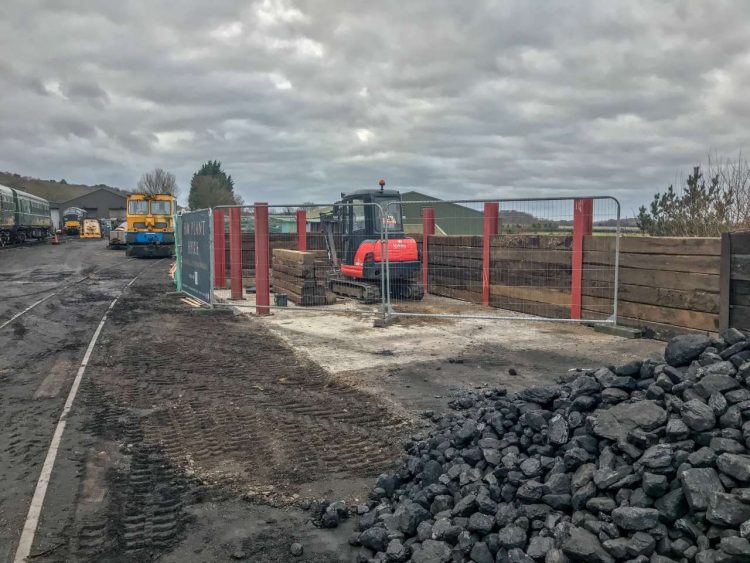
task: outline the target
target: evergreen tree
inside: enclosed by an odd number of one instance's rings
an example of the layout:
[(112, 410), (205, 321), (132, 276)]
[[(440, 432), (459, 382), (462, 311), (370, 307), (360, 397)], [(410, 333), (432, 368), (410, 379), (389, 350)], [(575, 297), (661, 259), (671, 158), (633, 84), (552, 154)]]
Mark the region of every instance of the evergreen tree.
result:
[(199, 170), (192, 177), (188, 203), (190, 209), (197, 209), (237, 203), (240, 199), (233, 193), (234, 183), (232, 177), (222, 170), (221, 162), (217, 160), (209, 160), (201, 166)]
[(722, 231), (730, 229), (729, 218), (729, 211), (733, 205), (734, 192), (720, 184), (720, 175), (711, 176), (707, 184), (700, 166), (696, 166), (686, 181), (686, 185), (679, 194), (671, 184), (664, 193), (656, 193), (649, 209), (644, 206), (640, 207), (637, 220), (639, 228), (646, 233), (653, 236), (719, 236)]

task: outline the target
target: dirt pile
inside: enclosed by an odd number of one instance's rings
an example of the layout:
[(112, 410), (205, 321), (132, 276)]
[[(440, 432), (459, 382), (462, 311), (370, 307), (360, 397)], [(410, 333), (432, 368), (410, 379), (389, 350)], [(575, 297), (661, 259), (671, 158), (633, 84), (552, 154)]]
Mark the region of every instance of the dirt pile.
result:
[(575, 373), (559, 386), (533, 387), (509, 397), (503, 389), (464, 395), (453, 401), (454, 412), (441, 416), (428, 414), (434, 425), (429, 434), (415, 437), (405, 445), (408, 456), (396, 473), (381, 474), (371, 494), (371, 501), (351, 542), (363, 546), (358, 561), (472, 562), (566, 562), (611, 563), (615, 561), (723, 563), (750, 561), (750, 343), (744, 334), (732, 329), (716, 339), (693, 335), (677, 337), (667, 345), (664, 362), (648, 361)]

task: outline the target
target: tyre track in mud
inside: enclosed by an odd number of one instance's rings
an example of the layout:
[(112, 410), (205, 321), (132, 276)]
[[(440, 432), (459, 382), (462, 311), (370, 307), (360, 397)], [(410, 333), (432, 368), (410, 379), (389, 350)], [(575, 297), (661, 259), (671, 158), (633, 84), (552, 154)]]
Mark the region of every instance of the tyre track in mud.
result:
[[(0, 396), (0, 479), (4, 484), (0, 493), (0, 562), (12, 559), (37, 481), (64, 401), (91, 335), (112, 298), (137, 272), (132, 263), (108, 265), (106, 275), (90, 277), (53, 295), (0, 330), (0, 381), (4, 389)], [(6, 311), (20, 300), (56, 290), (48, 286), (70, 278), (76, 271), (88, 273), (110, 260), (110, 255), (96, 248), (85, 251), (72, 245), (68, 247), (37, 247), (5, 255), (3, 282), (13, 277), (24, 295), (14, 296), (18, 291), (10, 291), (2, 307)], [(50, 521), (60, 522), (60, 515), (43, 512), (43, 517)], [(74, 483), (74, 475), (61, 471), (62, 478)], [(85, 256), (87, 262), (77, 262)], [(53, 479), (58, 477), (53, 468)]]
[[(119, 334), (90, 367), (102, 373), (94, 379), (106, 395), (130, 408), (148, 411), (141, 420), (146, 439), (161, 445), (173, 461), (207, 479), (216, 479), (239, 488), (272, 485), (286, 492), (295, 492), (297, 483), (335, 476), (370, 476), (388, 467), (399, 453), (395, 438), (406, 425), (373, 396), (333, 380), (323, 368), (296, 354), (263, 327), (259, 321), (219, 313), (209, 314), (189, 310), (175, 298), (159, 298), (164, 286), (143, 280), (112, 310), (110, 330)], [(137, 348), (123, 343), (138, 341)]]
[[(101, 334), (97, 352), (92, 356), (81, 392), (85, 414), (82, 431), (93, 439), (78, 461), (85, 469), (75, 514), (68, 525), (69, 543), (55, 554), (72, 560), (140, 561), (157, 557), (179, 542), (191, 520), (187, 507), (202, 500), (237, 497), (280, 505), (296, 502), (303, 486), (320, 480), (328, 484), (369, 478), (394, 465), (400, 454), (400, 440), (411, 426), (390, 412), (382, 400), (332, 379), (324, 369), (295, 353), (256, 320), (186, 307), (177, 295), (169, 295), (163, 272), (145, 272), (114, 307)], [(98, 486), (87, 486), (98, 478)]]
[[(78, 468), (76, 481), (64, 477), (64, 471), (54, 471), (50, 486), (51, 498), (41, 515), (64, 512), (65, 495), (60, 492), (76, 482), (75, 490), (67, 493), (73, 508), (65, 523), (51, 528), (41, 523), (38, 536), (43, 539), (32, 553), (35, 561), (143, 561), (167, 550), (177, 542), (189, 520), (183, 509), (185, 504), (194, 502), (207, 488), (170, 462), (161, 448), (156, 444), (145, 441), (140, 416), (105, 394), (95, 381), (94, 359), (105, 352), (103, 330), (81, 386), (76, 408), (60, 449), (69, 453), (67, 460), (61, 459), (61, 465), (73, 465)], [(141, 276), (148, 279), (159, 278), (162, 294), (170, 288), (165, 282), (165, 268), (146, 268), (141, 270)]]
[(183, 509), (186, 504), (198, 500), (206, 488), (169, 462), (163, 451), (156, 445), (145, 442), (138, 417), (131, 414), (127, 409), (112, 403), (102, 396), (101, 389), (89, 381), (82, 390), (84, 404), (88, 413), (83, 429), (101, 440), (118, 445), (110, 451), (101, 485), (106, 491), (106, 499), (93, 510), (79, 507), (75, 521), (70, 527), (70, 539), (66, 559), (97, 561), (144, 561), (172, 547), (178, 540), (189, 520)]

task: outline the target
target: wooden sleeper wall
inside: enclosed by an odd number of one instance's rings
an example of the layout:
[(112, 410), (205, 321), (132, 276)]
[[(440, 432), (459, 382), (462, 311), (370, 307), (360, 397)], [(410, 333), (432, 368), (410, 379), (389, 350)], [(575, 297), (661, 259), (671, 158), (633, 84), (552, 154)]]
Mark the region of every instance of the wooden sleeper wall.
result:
[[(676, 334), (688, 332), (717, 332), (719, 307), (719, 270), (721, 247), (720, 238), (644, 237), (621, 237), (620, 242), (618, 324), (644, 328), (649, 336), (668, 338)], [(591, 236), (584, 239), (584, 265), (583, 302), (584, 316), (609, 313), (612, 309), (612, 297), (614, 286), (614, 238)]]
[(500, 234), (491, 239), (490, 287), (490, 305), (524, 313), (552, 318), (569, 318), (571, 301), (571, 280), (572, 236), (509, 235)]
[[(572, 237), (563, 236), (497, 235), (491, 240), (490, 287), (490, 305), (518, 312), (555, 318), (567, 318), (570, 314), (570, 294)], [(483, 242), (481, 236), (446, 236), (436, 235), (429, 238), (428, 245), (429, 267), (429, 293), (478, 303), (482, 303), (482, 268)]]
[(449, 236), (431, 235), (428, 240), (428, 257), (429, 261), (428, 276), (428, 291), (434, 294), (481, 304), (482, 296), (481, 267), (482, 255), (482, 238), (478, 236)]
[[(644, 328), (649, 336), (664, 338), (687, 332), (718, 332), (721, 242), (719, 238), (641, 237), (620, 237), (618, 324)], [(490, 304), (497, 307), (530, 314), (556, 318), (570, 318), (571, 288), (572, 236), (518, 235), (499, 234), (491, 239)], [(477, 303), (482, 302), (482, 236), (432, 236), (429, 240), (429, 293)], [(614, 236), (589, 236), (584, 238), (583, 317), (590, 319), (606, 319), (611, 315), (614, 286)], [(750, 331), (750, 233), (733, 233), (731, 269), (731, 325)], [(254, 278), (254, 234), (243, 232), (243, 278)], [(271, 234), (270, 253), (275, 248), (297, 249), (297, 234)], [(309, 233), (308, 250), (325, 250), (325, 241), (321, 233)], [(409, 235), (415, 237), (421, 249), (421, 235)], [(227, 272), (230, 267), (230, 256), (227, 248)]]
[[(676, 334), (691, 332), (715, 333), (718, 329), (720, 238), (622, 237), (620, 243), (618, 323), (645, 329), (648, 335), (659, 338), (669, 338)], [(504, 235), (494, 236), (491, 242), (490, 304), (505, 309), (554, 318), (570, 318), (572, 262), (572, 236)], [(432, 236), (429, 245), (429, 292), (481, 304), (482, 237), (452, 236)], [(584, 241), (583, 316), (588, 319), (607, 319), (612, 313), (612, 298), (614, 290), (615, 237), (587, 236)], [(746, 254), (733, 259), (733, 298), (737, 303), (732, 316), (750, 329), (750, 233), (744, 235)]]

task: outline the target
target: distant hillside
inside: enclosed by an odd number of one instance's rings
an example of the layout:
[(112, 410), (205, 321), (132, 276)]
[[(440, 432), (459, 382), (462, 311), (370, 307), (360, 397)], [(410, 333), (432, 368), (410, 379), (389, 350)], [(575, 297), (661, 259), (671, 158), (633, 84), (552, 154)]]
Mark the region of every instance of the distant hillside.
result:
[(525, 212), (514, 210), (503, 210), (502, 207), (499, 211), (499, 219), (501, 224), (527, 225), (540, 222), (541, 220), (530, 214)]
[(22, 190), (46, 199), (52, 202), (60, 203), (101, 188), (106, 188), (120, 192), (125, 193), (127, 191), (102, 184), (93, 186), (77, 184), (69, 184), (63, 180), (59, 181), (55, 180), (43, 180), (24, 176), (9, 172), (0, 172), (0, 185)]

